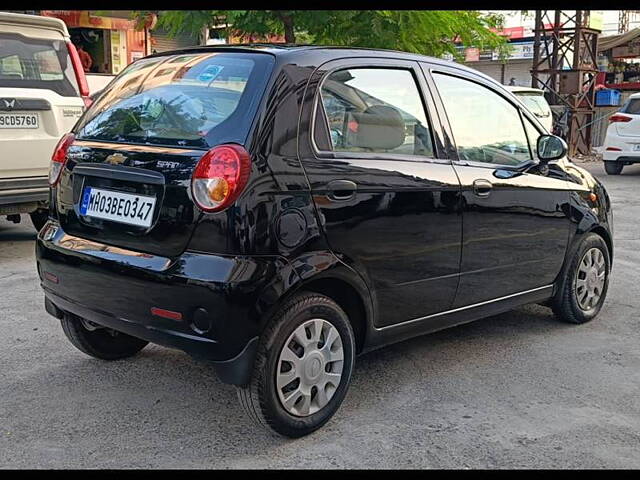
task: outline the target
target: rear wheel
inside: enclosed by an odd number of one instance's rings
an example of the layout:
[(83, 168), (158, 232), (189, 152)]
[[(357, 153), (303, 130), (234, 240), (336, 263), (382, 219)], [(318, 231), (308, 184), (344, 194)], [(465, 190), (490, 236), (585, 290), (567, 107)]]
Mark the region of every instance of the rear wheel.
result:
[(608, 248), (601, 236), (591, 233), (584, 238), (574, 254), (573, 258), (566, 268), (558, 291), (552, 301), (552, 308), (557, 318), (567, 322), (579, 324), (588, 322), (597, 316), (605, 300), (608, 288), (610, 267), (610, 260)]
[(103, 327), (73, 315), (67, 314), (61, 319), (62, 328), (65, 334), (74, 346), (86, 354), (99, 359), (106, 360), (116, 360), (130, 357), (136, 354), (146, 346), (148, 342), (126, 334), (110, 329)]
[(621, 173), (624, 167), (623, 163), (615, 161), (604, 161), (604, 165), (606, 173), (610, 175), (617, 175)]
[(261, 338), (250, 384), (237, 388), (240, 403), (251, 418), (258, 423), (288, 437), (299, 437), (309, 434), (324, 425), (335, 413), (344, 399), (349, 385), (354, 362), (355, 348), (354, 334), (347, 315), (334, 301), (323, 295), (312, 293), (303, 293), (293, 298), (284, 306), (267, 327)]

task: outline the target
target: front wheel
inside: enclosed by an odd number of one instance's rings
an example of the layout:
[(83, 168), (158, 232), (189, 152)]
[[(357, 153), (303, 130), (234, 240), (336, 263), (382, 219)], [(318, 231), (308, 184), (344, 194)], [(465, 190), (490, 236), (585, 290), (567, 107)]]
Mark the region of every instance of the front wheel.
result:
[(608, 288), (610, 268), (610, 259), (608, 247), (602, 237), (594, 233), (588, 233), (581, 242), (563, 273), (558, 291), (552, 301), (552, 308), (557, 318), (570, 323), (580, 324), (588, 322), (597, 316), (605, 300)]
[(623, 163), (615, 161), (604, 161), (604, 165), (606, 173), (610, 175), (619, 175), (622, 171), (624, 166)]
[(353, 331), (347, 315), (335, 302), (326, 296), (314, 293), (302, 293), (287, 302), (267, 327), (261, 338), (250, 384), (237, 388), (240, 403), (251, 418), (258, 423), (288, 437), (299, 437), (309, 434), (324, 425), (335, 413), (344, 399), (350, 382), (355, 357), (355, 343)]
[(148, 343), (147, 341), (107, 328), (98, 325), (74, 315), (66, 314), (61, 320), (62, 327), (65, 334), (72, 344), (78, 349), (88, 355), (103, 360), (115, 360), (127, 358), (133, 356), (145, 347)]

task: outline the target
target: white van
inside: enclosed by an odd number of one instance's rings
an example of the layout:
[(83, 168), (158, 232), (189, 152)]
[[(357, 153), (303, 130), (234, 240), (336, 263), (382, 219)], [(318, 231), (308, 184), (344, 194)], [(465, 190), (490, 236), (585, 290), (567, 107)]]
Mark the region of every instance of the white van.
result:
[(553, 121), (552, 112), (550, 107), (544, 96), (544, 91), (540, 89), (518, 86), (504, 86), (510, 91), (519, 98), (522, 103), (536, 116), (542, 125), (546, 128), (548, 132), (551, 132), (553, 127)]
[(90, 100), (85, 75), (76, 50), (71, 41), (65, 24), (61, 20), (47, 17), (0, 12), (0, 215), (5, 216), (17, 223), (20, 219), (20, 214), (30, 214), (35, 227), (39, 229), (46, 222), (49, 196), (48, 172), (52, 154), (59, 139), (72, 128)]

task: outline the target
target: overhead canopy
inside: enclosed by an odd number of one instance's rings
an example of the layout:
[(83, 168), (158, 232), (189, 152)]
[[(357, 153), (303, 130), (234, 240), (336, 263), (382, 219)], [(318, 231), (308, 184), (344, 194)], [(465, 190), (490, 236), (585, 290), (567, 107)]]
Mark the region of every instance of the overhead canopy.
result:
[(599, 52), (608, 50), (617, 47), (625, 45), (636, 38), (640, 37), (640, 28), (635, 28), (625, 33), (611, 36), (601, 37), (598, 40), (598, 50)]

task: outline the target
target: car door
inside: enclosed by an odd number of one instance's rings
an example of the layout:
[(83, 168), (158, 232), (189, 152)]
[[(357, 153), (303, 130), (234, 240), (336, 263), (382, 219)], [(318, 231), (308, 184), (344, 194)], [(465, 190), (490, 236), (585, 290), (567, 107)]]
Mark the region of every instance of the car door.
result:
[(463, 241), (459, 289), (453, 307), (458, 308), (530, 291), (552, 284), (562, 265), (569, 235), (569, 187), (563, 170), (551, 164), (547, 167), (540, 165), (535, 157), (535, 144), (542, 131), (529, 114), (519, 107), (507, 94), (481, 78), (456, 69), (423, 65), (423, 69), (430, 70), (428, 81), (438, 93), (438, 103), (448, 124), (447, 128), (455, 144), (453, 166), (461, 182), (463, 205)]
[(450, 309), (457, 288), (460, 256), (461, 220), (458, 207), (460, 187), (451, 163), (443, 153), (440, 124), (433, 114), (433, 104), (417, 62), (386, 59), (333, 60), (319, 68), (310, 81), (307, 91), (308, 104), (314, 108), (303, 114), (300, 135), (300, 156), (311, 187), (317, 211), (329, 245), (336, 255), (355, 268), (369, 285), (376, 310), (376, 326), (386, 326)]

